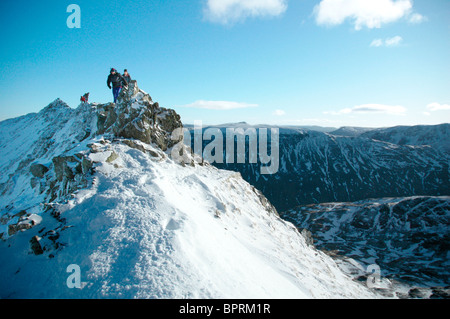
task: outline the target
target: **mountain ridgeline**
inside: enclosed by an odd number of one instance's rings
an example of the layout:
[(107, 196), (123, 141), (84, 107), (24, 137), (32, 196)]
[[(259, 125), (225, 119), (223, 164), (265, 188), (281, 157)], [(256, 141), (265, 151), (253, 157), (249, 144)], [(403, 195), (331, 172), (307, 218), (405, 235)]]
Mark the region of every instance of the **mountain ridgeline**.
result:
[[(411, 196), (416, 195), (449, 195), (450, 191), (449, 143), (450, 139), (450, 124), (443, 124), (435, 126), (401, 127), (386, 129), (356, 129), (344, 128), (334, 132), (323, 132), (290, 128), (279, 128), (279, 170), (274, 174), (260, 174), (261, 163), (249, 163), (249, 138), (245, 138), (247, 162), (243, 163), (227, 163), (225, 155), (221, 163), (213, 163), (216, 167), (240, 172), (244, 179), (263, 192), (280, 213), (300, 205), (328, 202), (338, 202), (355, 201), (370, 198)], [(244, 135), (251, 126), (243, 124), (240, 126)], [(222, 128), (222, 132), (226, 135), (226, 129)]]

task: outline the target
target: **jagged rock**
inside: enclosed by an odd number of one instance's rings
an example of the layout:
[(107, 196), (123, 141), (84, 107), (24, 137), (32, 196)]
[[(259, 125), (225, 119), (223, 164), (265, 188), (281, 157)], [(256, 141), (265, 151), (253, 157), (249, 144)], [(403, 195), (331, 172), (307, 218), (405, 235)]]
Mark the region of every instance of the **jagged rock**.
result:
[[(252, 189), (253, 191), (258, 197), (262, 206), (265, 208), (268, 213), (273, 214), (279, 217), (279, 215), (276, 209), (263, 194), (263, 193), (254, 187), (252, 185)], [(238, 176), (241, 177), (240, 173)]]
[(33, 164), (30, 169), (30, 171), (33, 175), (34, 176), (40, 178), (44, 177), (44, 175), (48, 172), (49, 168), (41, 164)]
[(309, 245), (313, 245), (314, 243), (313, 237), (311, 232), (306, 229), (304, 229), (301, 231), (301, 235), (305, 238), (307, 244)]
[(107, 163), (111, 163), (115, 161), (118, 157), (119, 159), (119, 155), (113, 151), (111, 154), (106, 160)]
[(81, 154), (76, 154), (72, 156), (58, 156), (52, 159), (57, 180), (61, 181), (65, 178), (69, 180), (73, 180), (77, 174), (86, 174), (90, 173), (93, 166), (93, 162)]
[(164, 151), (171, 147), (182, 140), (182, 138), (178, 141), (171, 141), (172, 132), (177, 128), (182, 128), (182, 123), (180, 117), (174, 110), (160, 108), (158, 102), (153, 102), (151, 96), (139, 89), (136, 81), (131, 81), (127, 90), (122, 92), (116, 105), (111, 103), (98, 106), (98, 119), (97, 123), (98, 129), (98, 134), (110, 133), (117, 137), (138, 140), (148, 144), (154, 143)]
[(72, 165), (67, 164), (70, 163), (78, 163), (74, 156), (59, 156), (54, 158), (53, 157), (52, 161), (54, 165), (54, 169), (56, 174), (56, 177), (58, 181), (62, 181), (64, 177), (68, 178), (69, 179), (73, 179), (74, 177), (74, 173), (71, 167)]
[(182, 127), (181, 118), (173, 109), (167, 109), (161, 108), (157, 110), (158, 120), (159, 118), (159, 123), (162, 129), (167, 132), (172, 132), (177, 128), (178, 128)]
[(82, 173), (85, 174), (90, 174), (92, 171), (93, 166), (93, 162), (87, 158), (85, 157), (84, 156), (81, 163)]
[(439, 288), (434, 288), (432, 291), (432, 295), (429, 297), (432, 299), (449, 299), (450, 297), (450, 287), (441, 288), (437, 287)]
[(145, 148), (144, 146), (133, 140), (122, 140), (121, 142), (126, 145), (132, 148), (142, 151), (142, 152), (150, 154), (153, 157), (159, 157), (159, 154), (155, 152), (152, 150)]
[(151, 119), (151, 114), (148, 110), (142, 114), (138, 114), (134, 112), (130, 114), (125, 113), (121, 113), (118, 117), (118, 121), (116, 126), (114, 127), (113, 131), (116, 136), (126, 138), (136, 139), (149, 144), (152, 142), (152, 133), (151, 129), (154, 124)]
[(8, 226), (8, 235), (11, 236), (15, 234), (20, 231), (28, 230), (28, 229), (32, 228), (32, 225), (27, 223), (20, 223), (16, 224), (12, 224)]
[(104, 104), (97, 106), (98, 112), (98, 116), (97, 125), (98, 129), (97, 134), (101, 135), (105, 133), (107, 129), (111, 127), (115, 122), (117, 119), (117, 115), (114, 109), (115, 107), (114, 103), (107, 103), (109, 104)]
[(30, 240), (31, 248), (32, 250), (35, 255), (41, 255), (43, 254), (43, 250), (39, 242), (40, 240), (41, 239), (37, 236), (35, 236)]
[(124, 88), (121, 92), (119, 96), (118, 102), (121, 103), (125, 102), (126, 103), (132, 103), (137, 100), (141, 100), (144, 103), (150, 104), (154, 104), (150, 95), (147, 93), (139, 89), (138, 85), (136, 80), (132, 80), (128, 85), (128, 88)]
[[(88, 184), (88, 175), (92, 174), (93, 170), (93, 162), (86, 156), (82, 154), (74, 154), (76, 155), (64, 156), (58, 156), (52, 159), (54, 172), (54, 177), (47, 179), (45, 184), (47, 188), (47, 192), (50, 196), (50, 201), (53, 201), (59, 198), (63, 198), (68, 195), (87, 186)], [(56, 180), (53, 178), (56, 177)]]
[(27, 213), (25, 210), (23, 210), (21, 211), (20, 212), (13, 215), (13, 217), (18, 217), (20, 218), (28, 214)]

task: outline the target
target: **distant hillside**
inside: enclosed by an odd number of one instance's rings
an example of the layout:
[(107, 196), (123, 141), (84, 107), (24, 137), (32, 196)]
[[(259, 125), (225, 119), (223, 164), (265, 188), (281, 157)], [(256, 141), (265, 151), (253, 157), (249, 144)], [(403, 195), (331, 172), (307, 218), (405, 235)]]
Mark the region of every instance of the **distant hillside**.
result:
[[(383, 135), (369, 131), (356, 136), (337, 136), (333, 134), (313, 131), (280, 129), (279, 144), (279, 171), (272, 175), (260, 175), (261, 163), (255, 164), (246, 163), (240, 164), (214, 163), (215, 166), (240, 172), (243, 178), (263, 192), (279, 211), (288, 210), (298, 205), (316, 203), (338, 201), (355, 201), (369, 198), (423, 195), (450, 195), (450, 184), (449, 157), (440, 146), (448, 144), (449, 125), (433, 127), (424, 127), (420, 129), (414, 129), (415, 134), (409, 137), (411, 143), (399, 144), (394, 143), (394, 137), (389, 141), (387, 131), (383, 130)], [(422, 136), (428, 136), (432, 132), (440, 132), (437, 136), (426, 139), (427, 145), (421, 145)]]
[(366, 266), (376, 264), (380, 267), (381, 275), (394, 280), (424, 288), (432, 288), (423, 290), (419, 288), (415, 290), (415, 297), (434, 294), (434, 297), (450, 297), (450, 262), (448, 257), (450, 246), (449, 224), (450, 218), (450, 196), (445, 197), (415, 197), (374, 199), (350, 203), (326, 203), (311, 205), (299, 206), (282, 214), (283, 218), (293, 223), (300, 228), (305, 228), (312, 232), (312, 236), (317, 247), (331, 251), (335, 251), (338, 255), (352, 258)]

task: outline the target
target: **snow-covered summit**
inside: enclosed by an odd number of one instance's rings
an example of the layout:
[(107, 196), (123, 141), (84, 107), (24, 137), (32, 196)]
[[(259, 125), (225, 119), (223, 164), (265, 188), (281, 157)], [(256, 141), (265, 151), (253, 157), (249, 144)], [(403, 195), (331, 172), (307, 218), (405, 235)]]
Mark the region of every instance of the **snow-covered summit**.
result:
[[(143, 91), (133, 85), (121, 97), (117, 104), (82, 104), (73, 110), (60, 100), (55, 101), (38, 113), (0, 122), (1, 177), (0, 184), (0, 298), (312, 298), (371, 298), (377, 296), (364, 285), (356, 282), (342, 272), (332, 258), (312, 247), (293, 225), (280, 219), (275, 209), (261, 193), (242, 179), (238, 173), (221, 170), (191, 159), (190, 165), (181, 165), (170, 158), (171, 150), (178, 141), (171, 138), (171, 131), (183, 125), (175, 111), (161, 108)], [(79, 287), (73, 276), (72, 269), (79, 269)]]

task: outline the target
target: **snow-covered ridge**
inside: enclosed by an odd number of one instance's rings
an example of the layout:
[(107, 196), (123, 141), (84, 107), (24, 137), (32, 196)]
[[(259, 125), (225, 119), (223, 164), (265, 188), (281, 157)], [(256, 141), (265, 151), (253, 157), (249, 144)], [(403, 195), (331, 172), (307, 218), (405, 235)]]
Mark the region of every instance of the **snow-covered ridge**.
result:
[(38, 205), (44, 201), (51, 202), (68, 195), (77, 189), (86, 187), (88, 183), (86, 177), (94, 163), (89, 157), (93, 143), (109, 138), (121, 137), (134, 139), (149, 143), (153, 142), (159, 148), (165, 150), (177, 142), (171, 140), (170, 136), (172, 129), (182, 126), (179, 115), (172, 110), (159, 107), (158, 103), (153, 103), (150, 96), (138, 88), (134, 80), (127, 91), (122, 92), (117, 106), (112, 103), (102, 104), (82, 104), (74, 110), (58, 98), (38, 113), (31, 114), (17, 118), (0, 122), (0, 150), (2, 154), (0, 161), (0, 192), (2, 196), (0, 203), (4, 225), (5, 221), (5, 212), (12, 216)]
[(400, 145), (413, 145), (418, 146), (423, 145), (427, 145), (441, 151), (449, 156), (450, 152), (450, 126), (449, 122), (444, 124), (436, 125), (398, 126), (390, 128), (376, 129), (361, 134), (362, 137), (370, 138)]
[[(293, 225), (280, 219), (275, 209), (260, 192), (243, 180), (238, 173), (220, 170), (192, 159), (188, 165), (181, 165), (169, 158), (170, 150), (176, 142), (170, 138), (171, 130), (182, 125), (178, 115), (172, 110), (161, 108), (144, 92), (131, 85), (131, 91), (122, 95), (118, 104), (84, 104), (73, 110), (58, 99), (40, 112), (0, 123), (0, 150), (6, 155), (0, 159), (0, 187), (1, 236), (0, 245), (0, 298), (312, 298), (371, 298), (377, 296), (361, 283), (357, 283), (341, 271), (333, 259), (311, 246)], [(79, 287), (70, 284), (68, 270), (79, 268)]]

